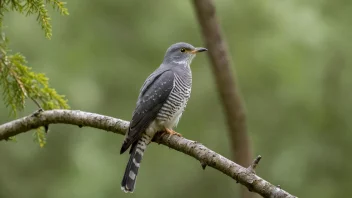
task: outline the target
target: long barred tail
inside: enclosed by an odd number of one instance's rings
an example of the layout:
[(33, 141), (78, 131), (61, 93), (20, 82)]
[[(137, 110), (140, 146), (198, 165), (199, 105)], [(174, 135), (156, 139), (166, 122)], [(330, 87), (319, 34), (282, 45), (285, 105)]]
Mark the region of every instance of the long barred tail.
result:
[(127, 165), (125, 171), (123, 179), (121, 183), (121, 189), (125, 192), (133, 192), (135, 188), (136, 181), (138, 172), (143, 155), (147, 145), (151, 140), (151, 138), (145, 134), (138, 141), (137, 143), (132, 145), (130, 153), (130, 157)]

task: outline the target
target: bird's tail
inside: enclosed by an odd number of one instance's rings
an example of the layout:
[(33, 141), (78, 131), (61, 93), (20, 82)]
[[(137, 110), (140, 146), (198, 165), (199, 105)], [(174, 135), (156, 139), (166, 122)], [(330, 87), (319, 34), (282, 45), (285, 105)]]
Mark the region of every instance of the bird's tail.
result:
[(148, 143), (150, 143), (151, 139), (148, 135), (144, 134), (137, 142), (132, 145), (130, 153), (130, 157), (127, 165), (125, 171), (123, 179), (121, 183), (121, 189), (125, 192), (131, 192), (131, 194), (134, 190), (138, 172), (143, 155), (146, 148)]

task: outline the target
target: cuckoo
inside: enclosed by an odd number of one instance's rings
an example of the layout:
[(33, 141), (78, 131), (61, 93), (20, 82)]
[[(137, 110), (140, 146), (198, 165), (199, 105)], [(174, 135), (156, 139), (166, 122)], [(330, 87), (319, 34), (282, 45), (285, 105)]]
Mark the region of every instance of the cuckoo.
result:
[(192, 81), (192, 75), (190, 65), (197, 53), (207, 51), (206, 48), (199, 47), (197, 48), (187, 43), (182, 42), (171, 45), (167, 50), (162, 63), (146, 80), (141, 88), (135, 109), (132, 115), (132, 119), (121, 148), (120, 154), (124, 153), (131, 146), (129, 153), (130, 157), (121, 183), (121, 189), (125, 192), (134, 192), (136, 180), (142, 158), (147, 146), (152, 140), (154, 135), (158, 132), (162, 132), (170, 136), (175, 135), (181, 135), (173, 130), (177, 125), (190, 97)]

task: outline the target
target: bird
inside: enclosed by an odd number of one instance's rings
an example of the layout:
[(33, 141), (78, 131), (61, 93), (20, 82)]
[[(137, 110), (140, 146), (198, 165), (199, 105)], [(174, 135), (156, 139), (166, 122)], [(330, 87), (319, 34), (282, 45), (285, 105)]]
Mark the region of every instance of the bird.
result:
[(156, 70), (148, 76), (141, 88), (128, 130), (125, 136), (120, 152), (122, 154), (131, 147), (129, 152), (130, 156), (129, 160), (127, 164), (121, 184), (121, 190), (132, 193), (135, 189), (137, 176), (143, 156), (147, 146), (152, 140), (156, 133), (161, 132), (165, 135), (169, 135), (169, 138), (174, 135), (180, 136), (182, 135), (173, 130), (177, 125), (184, 111), (191, 94), (192, 80), (192, 74), (190, 66), (193, 59), (197, 53), (208, 51), (203, 47), (195, 47), (190, 44), (184, 42), (180, 42), (172, 45), (167, 49), (162, 62)]

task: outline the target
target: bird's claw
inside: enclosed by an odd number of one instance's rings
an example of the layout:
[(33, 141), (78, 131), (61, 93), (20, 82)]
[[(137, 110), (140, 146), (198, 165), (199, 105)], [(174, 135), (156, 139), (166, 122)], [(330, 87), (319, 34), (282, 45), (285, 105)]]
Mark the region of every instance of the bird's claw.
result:
[(183, 136), (179, 133), (178, 133), (171, 129), (167, 128), (165, 128), (165, 130), (163, 134), (164, 135), (168, 135), (167, 141), (168, 140), (169, 141), (172, 136), (175, 135), (181, 137)]
[(175, 131), (171, 129), (167, 128), (165, 128), (165, 133), (169, 134), (169, 136), (176, 135), (180, 137), (181, 137), (183, 136), (179, 133), (178, 133)]

